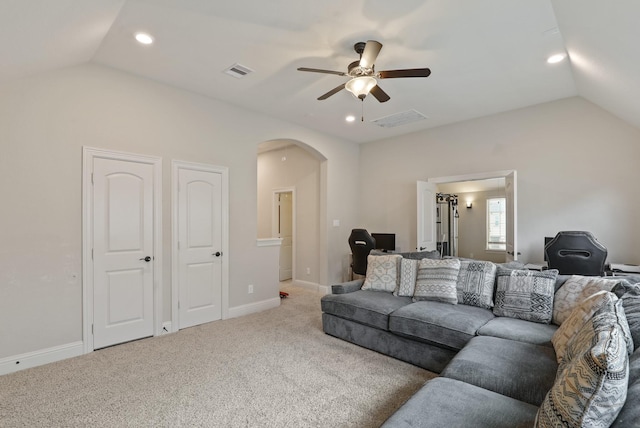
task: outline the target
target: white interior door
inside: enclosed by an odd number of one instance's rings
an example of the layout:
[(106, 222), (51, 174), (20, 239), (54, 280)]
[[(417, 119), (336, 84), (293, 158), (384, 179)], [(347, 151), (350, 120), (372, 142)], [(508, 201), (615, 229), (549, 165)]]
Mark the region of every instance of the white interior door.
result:
[(429, 251), (437, 249), (436, 226), (436, 194), (438, 191), (438, 186), (430, 182), (418, 181), (417, 184), (417, 247), (418, 251)]
[(516, 171), (512, 171), (511, 173), (505, 176), (506, 206), (506, 262), (517, 260), (519, 254), (517, 248), (517, 183)]
[(221, 319), (222, 315), (222, 260), (226, 255), (223, 250), (222, 227), (222, 174), (215, 172), (178, 168), (178, 241), (179, 321), (180, 329)]
[(277, 199), (278, 213), (278, 237), (282, 239), (280, 250), (279, 273), (279, 280), (284, 281), (292, 278), (293, 250), (293, 197), (292, 192), (280, 192), (275, 194)]
[(150, 164), (96, 157), (93, 161), (93, 316), (93, 348), (96, 349), (153, 335), (154, 331), (154, 251), (154, 166)]

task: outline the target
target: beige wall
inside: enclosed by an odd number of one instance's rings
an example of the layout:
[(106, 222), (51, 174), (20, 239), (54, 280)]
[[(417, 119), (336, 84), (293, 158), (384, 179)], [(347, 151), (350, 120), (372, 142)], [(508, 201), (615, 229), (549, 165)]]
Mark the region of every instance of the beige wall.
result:
[[(297, 276), (293, 279), (313, 283), (319, 283), (319, 256), (320, 252), (319, 229), (321, 162), (314, 156), (307, 151), (295, 145), (282, 149), (269, 151), (258, 155), (258, 183), (257, 187), (258, 197), (258, 238), (272, 238), (273, 212), (273, 192), (278, 189), (289, 188), (295, 188), (295, 219), (296, 231), (295, 252), (295, 272)], [(308, 267), (311, 273), (306, 274)]]
[[(0, 358), (35, 351), (82, 340), (81, 206), (82, 146), (87, 146), (163, 157), (163, 321), (171, 318), (171, 218), (170, 167), (172, 158), (229, 167), (230, 188), (230, 262), (229, 307), (234, 308), (274, 298), (278, 296), (277, 271), (272, 252), (279, 249), (257, 247), (256, 164), (258, 143), (275, 139), (293, 139), (309, 145), (327, 158), (323, 169), (327, 184), (320, 198), (325, 198), (326, 212), (320, 212), (320, 235), (319, 280), (324, 285), (340, 280), (342, 259), (349, 251), (346, 239), (349, 230), (356, 226), (357, 212), (354, 203), (357, 186), (358, 145), (191, 93), (96, 65), (86, 65), (60, 70), (21, 80), (0, 87), (0, 196)], [(341, 227), (331, 227), (331, 219), (341, 219)], [(255, 293), (247, 294), (247, 284), (255, 284)]]
[(640, 226), (640, 198), (637, 188), (640, 177), (640, 131), (582, 98), (574, 97), (394, 138), (362, 145), (360, 160), (360, 224), (371, 230), (396, 231), (398, 243), (402, 248), (416, 248), (416, 180), (515, 169), (518, 176), (518, 230), (520, 259), (524, 261), (540, 261), (545, 236), (554, 236), (559, 230), (589, 230), (609, 249), (609, 260), (640, 264), (640, 240), (636, 237)]
[[(485, 191), (461, 193), (457, 193), (459, 200), (458, 210), (459, 214), (458, 225), (458, 254), (460, 257), (471, 258), (496, 262), (505, 262), (505, 252), (491, 251), (486, 251), (486, 237), (487, 215), (486, 201), (488, 198), (505, 197), (505, 190), (493, 190), (491, 191)], [(466, 208), (466, 204), (467, 200), (472, 201), (472, 208)]]

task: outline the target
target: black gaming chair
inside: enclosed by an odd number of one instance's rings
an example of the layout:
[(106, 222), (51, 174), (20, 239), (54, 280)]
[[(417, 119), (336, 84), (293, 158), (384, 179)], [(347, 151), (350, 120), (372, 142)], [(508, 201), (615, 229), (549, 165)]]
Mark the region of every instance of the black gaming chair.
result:
[(599, 243), (596, 239), (590, 232), (582, 231), (561, 231), (550, 241), (545, 246), (545, 254), (547, 258), (549, 269), (558, 269), (559, 274), (570, 275), (603, 276), (604, 272), (605, 264), (608, 253), (606, 247)]
[(352, 254), (352, 263), (351, 265), (353, 274), (366, 275), (367, 265), (367, 258), (371, 250), (375, 248), (376, 242), (366, 229), (352, 229), (351, 235), (350, 235), (348, 240)]

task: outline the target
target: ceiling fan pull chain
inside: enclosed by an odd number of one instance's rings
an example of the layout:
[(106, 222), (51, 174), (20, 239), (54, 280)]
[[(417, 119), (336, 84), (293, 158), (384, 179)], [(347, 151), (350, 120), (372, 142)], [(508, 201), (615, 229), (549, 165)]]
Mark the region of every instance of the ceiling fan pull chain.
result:
[(361, 101), (361, 122), (364, 122), (364, 98), (362, 98)]

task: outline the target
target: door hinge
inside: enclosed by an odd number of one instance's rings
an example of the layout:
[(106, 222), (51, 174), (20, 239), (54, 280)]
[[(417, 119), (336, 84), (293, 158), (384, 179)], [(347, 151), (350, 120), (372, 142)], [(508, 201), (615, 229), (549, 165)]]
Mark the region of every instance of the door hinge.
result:
[(92, 324), (91, 327), (91, 333), (93, 336), (94, 332), (94, 324)]
[(94, 182), (94, 173), (91, 173), (91, 183), (93, 186)]
[(180, 309), (180, 301), (177, 302), (178, 309)]
[(94, 250), (92, 247), (91, 252), (91, 258), (93, 261), (94, 257)]

